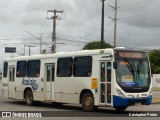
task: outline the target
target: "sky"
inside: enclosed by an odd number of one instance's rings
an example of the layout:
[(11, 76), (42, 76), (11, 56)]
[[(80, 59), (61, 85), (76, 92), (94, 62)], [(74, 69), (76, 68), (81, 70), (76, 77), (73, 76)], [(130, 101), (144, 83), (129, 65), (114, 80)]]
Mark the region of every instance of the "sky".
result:
[[(56, 27), (57, 47), (56, 51), (59, 52), (74, 51), (81, 50), (83, 46), (87, 43), (92, 41), (96, 41), (100, 40), (101, 36), (101, 10), (102, 2), (99, 0), (0, 0), (0, 61), (2, 61), (4, 57), (17, 56), (24, 54), (28, 55), (29, 48), (23, 45), (34, 45), (34, 47), (31, 47), (31, 55), (38, 54), (40, 53), (40, 43), (39, 39), (42, 32), (42, 41), (47, 44), (42, 44), (42, 49), (46, 49), (49, 53), (52, 42), (51, 38), (53, 27), (53, 20), (47, 18), (54, 16), (50, 13), (47, 14), (47, 10), (63, 10), (63, 13), (56, 13), (59, 17), (56, 23)], [(121, 47), (126, 47), (139, 50), (144, 49), (160, 49), (160, 6), (160, 0), (118, 0), (117, 21), (117, 42), (116, 46)], [(113, 46), (114, 25), (114, 21), (108, 17), (114, 18), (114, 10), (108, 5), (114, 6), (116, 0), (105, 0), (104, 36), (105, 42), (109, 43)], [(5, 53), (5, 47), (16, 47), (17, 53), (12, 54), (10, 53)]]

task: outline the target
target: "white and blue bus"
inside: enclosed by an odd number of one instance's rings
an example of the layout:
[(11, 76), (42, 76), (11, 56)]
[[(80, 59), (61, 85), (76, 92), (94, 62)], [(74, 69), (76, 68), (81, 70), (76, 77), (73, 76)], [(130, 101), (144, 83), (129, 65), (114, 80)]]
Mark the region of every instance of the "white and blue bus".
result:
[(61, 104), (65, 103), (76, 104), (82, 104), (83, 109), (86, 111), (92, 111), (99, 107), (113, 107), (117, 110), (124, 111), (128, 106), (135, 105), (148, 105), (152, 103), (152, 86), (150, 66), (148, 57), (146, 52), (129, 50), (121, 49), (102, 49), (98, 50), (86, 50), (82, 51), (61, 53), (51, 54), (46, 54), (30, 56), (23, 56), (11, 58), (4, 59), (3, 66), (2, 93), (6, 97), (12, 99), (22, 100), (24, 99), (27, 105), (32, 105), (35, 103), (43, 101), (44, 102), (51, 102), (55, 104)]

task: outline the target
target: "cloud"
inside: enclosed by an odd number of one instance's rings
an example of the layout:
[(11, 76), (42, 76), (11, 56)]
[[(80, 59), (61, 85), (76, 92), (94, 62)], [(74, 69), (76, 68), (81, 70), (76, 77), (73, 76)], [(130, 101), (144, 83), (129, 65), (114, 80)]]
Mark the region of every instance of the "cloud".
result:
[[(63, 18), (57, 21), (57, 37), (65, 37), (66, 39), (86, 41), (100, 40), (101, 24), (101, 8), (102, 2), (99, 0), (22, 0), (0, 0), (0, 18), (1, 16), (0, 22), (1, 28), (0, 32), (2, 36), (12, 33), (13, 34), (27, 34), (23, 31), (27, 30), (32, 33), (37, 33), (40, 29), (46, 19), (45, 24), (41, 32), (45, 34), (49, 32), (51, 35), (53, 25), (52, 20), (46, 20), (47, 11), (48, 10), (53, 10), (55, 9), (60, 10), (64, 10), (63, 14), (57, 14)], [(160, 2), (159, 0), (141, 0), (143, 1), (135, 0), (118, 0), (118, 6), (120, 7), (118, 10), (118, 17), (119, 19), (117, 25), (117, 46), (133, 46), (137, 47), (137, 46), (141, 47), (146, 46), (153, 46), (160, 45), (158, 41), (159, 37), (154, 35), (159, 34), (160, 30), (160, 26), (159, 22), (160, 20), (160, 16), (158, 11)], [(114, 0), (110, 1), (111, 0), (105, 0), (105, 38), (106, 42), (113, 43), (113, 28), (114, 28), (112, 20), (108, 18), (109, 16), (114, 17), (114, 12), (112, 8), (108, 7), (108, 5), (114, 6)], [(69, 49), (65, 48), (65, 51), (70, 50), (73, 48), (69, 46)], [(63, 46), (58, 48), (58, 50), (64, 50)], [(83, 38), (79, 37), (83, 34), (84, 36)], [(61, 36), (65, 34), (67, 36)], [(152, 34), (154, 36), (148, 36)], [(77, 49), (75, 47), (73, 50)]]
[(121, 4), (121, 5), (118, 11), (119, 14), (118, 15), (119, 18), (122, 23), (132, 26), (141, 27), (149, 29), (151, 28), (155, 29), (153, 28), (159, 29), (160, 25), (159, 23), (160, 19), (160, 11), (159, 7), (160, 1), (156, 0), (146, 0), (137, 2), (131, 4), (127, 3), (128, 5), (129, 6), (125, 5)]
[(66, 0), (68, 1), (60, 0), (46, 0), (48, 1), (44, 0), (30, 0), (27, 5), (26, 5), (24, 9), (25, 9), (24, 14), (22, 14), (20, 20), (21, 18), (21, 23), (24, 25), (41, 25), (44, 20), (45, 18), (46, 20), (47, 14), (47, 10), (56, 10), (54, 9), (67, 11), (71, 9), (72, 9), (72, 10), (76, 8), (75, 4), (74, 4), (73, 0)]
[(0, 22), (4, 23), (8, 23), (10, 20), (11, 18), (12, 20), (12, 13), (9, 12), (11, 8), (10, 9), (10, 5), (11, 5), (9, 1), (0, 1)]

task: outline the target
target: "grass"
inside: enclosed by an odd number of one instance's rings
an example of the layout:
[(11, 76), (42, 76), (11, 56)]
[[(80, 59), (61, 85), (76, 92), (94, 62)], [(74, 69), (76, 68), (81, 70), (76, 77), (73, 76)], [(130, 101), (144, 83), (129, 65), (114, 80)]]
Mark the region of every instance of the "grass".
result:
[(160, 87), (153, 87), (152, 90), (155, 91), (160, 91)]
[(160, 103), (160, 98), (152, 98), (152, 103)]
[[(158, 98), (153, 97), (152, 99), (152, 103), (160, 103), (160, 97)], [(160, 87), (153, 87), (152, 90), (155, 91), (160, 91)]]

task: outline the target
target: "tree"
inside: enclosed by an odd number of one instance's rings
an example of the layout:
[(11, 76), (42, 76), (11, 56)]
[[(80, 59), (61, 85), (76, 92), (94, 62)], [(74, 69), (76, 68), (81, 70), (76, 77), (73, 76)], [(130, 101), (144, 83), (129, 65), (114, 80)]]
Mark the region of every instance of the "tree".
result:
[[(82, 49), (85, 50), (100, 49), (101, 49), (101, 42), (99, 41), (92, 41), (94, 42), (90, 42), (85, 45)], [(113, 48), (113, 46), (108, 43), (104, 42), (103, 47), (104, 48)]]
[(154, 50), (150, 51), (148, 55), (149, 55), (150, 62), (152, 74), (160, 74), (160, 49), (158, 50)]

